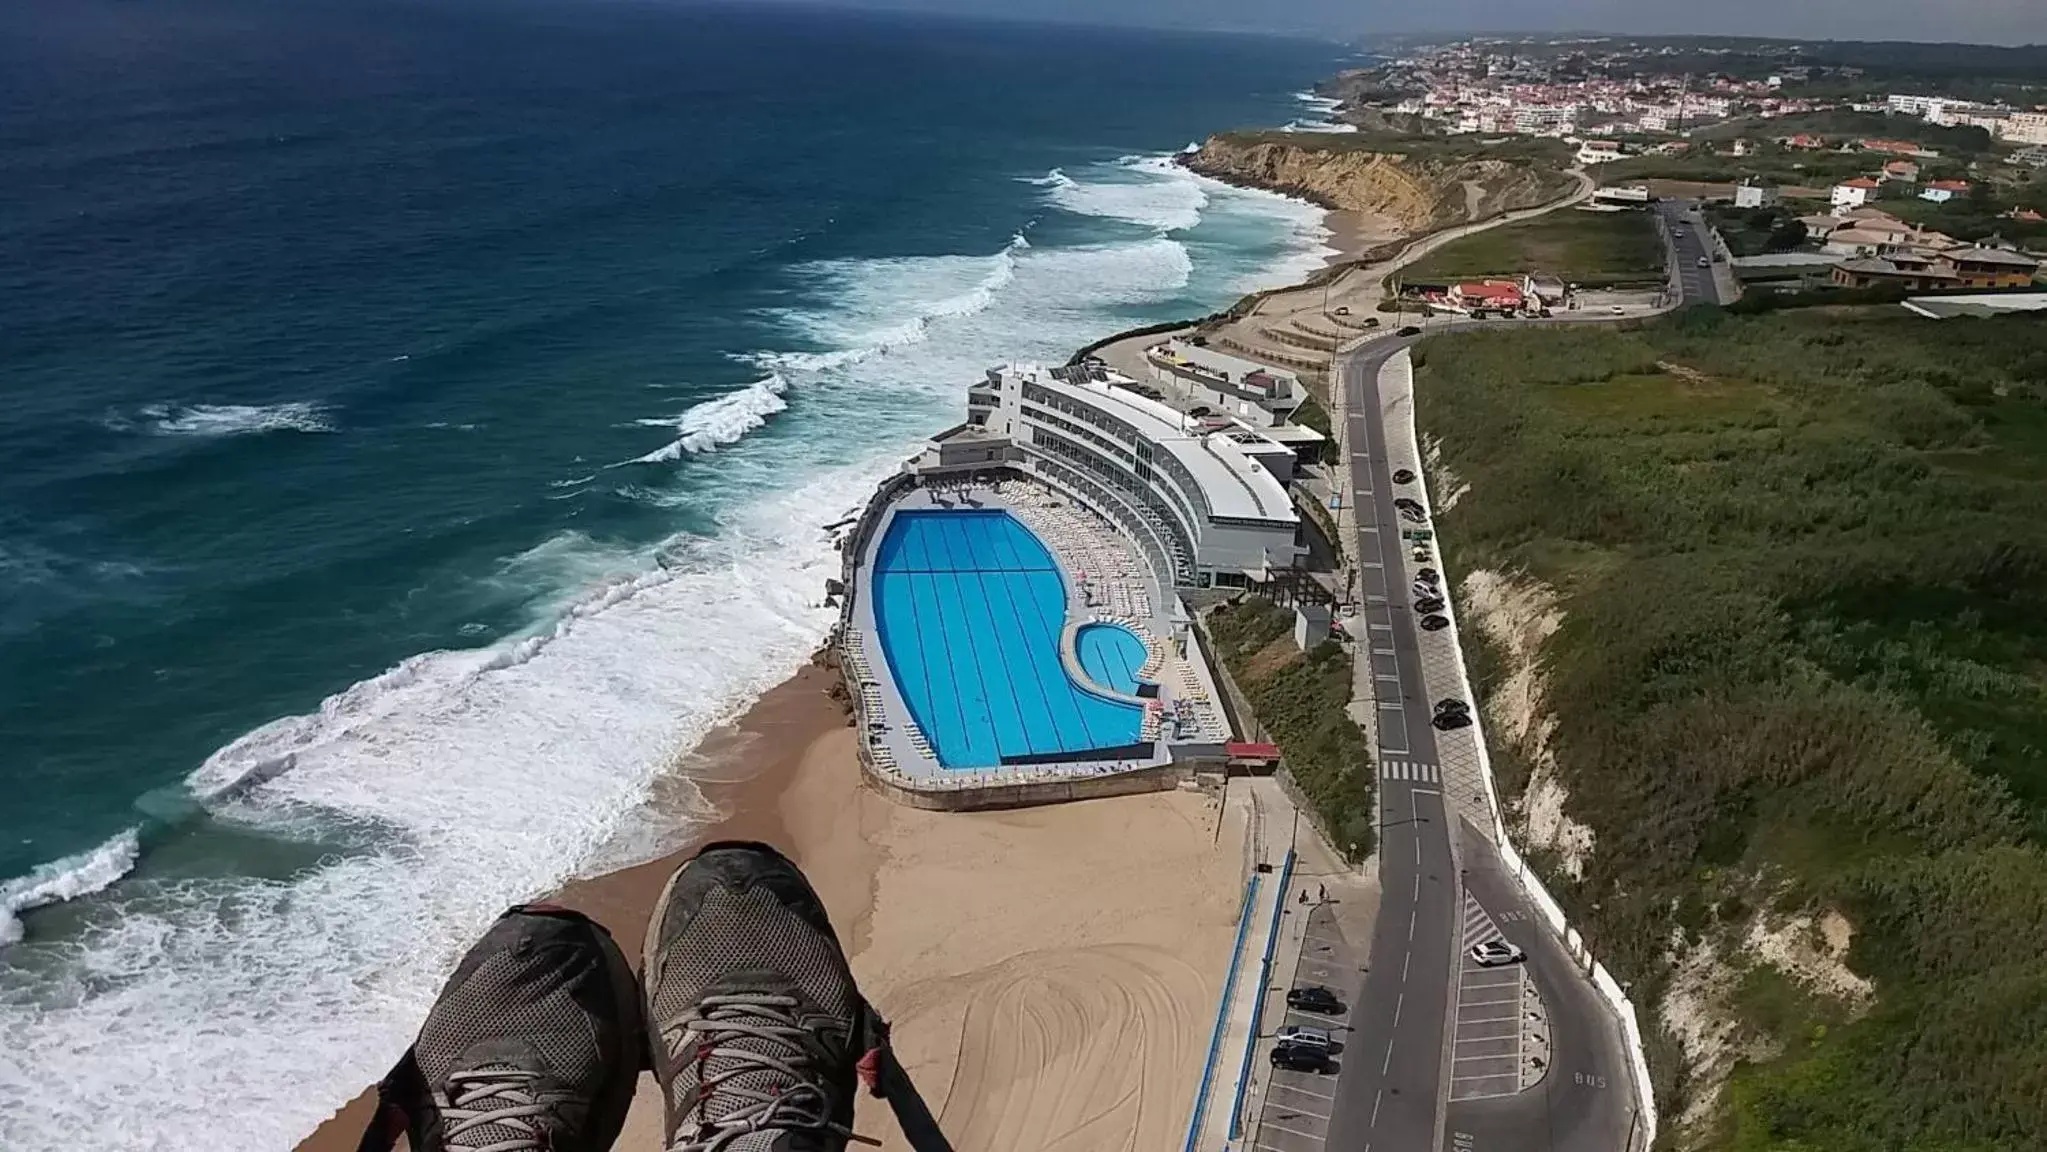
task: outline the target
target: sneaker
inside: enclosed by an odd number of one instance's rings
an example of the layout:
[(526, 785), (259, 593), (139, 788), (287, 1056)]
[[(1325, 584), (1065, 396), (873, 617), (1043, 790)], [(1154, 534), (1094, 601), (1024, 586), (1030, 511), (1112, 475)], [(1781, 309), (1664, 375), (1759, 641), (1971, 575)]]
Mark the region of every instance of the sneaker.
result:
[(641, 1065), (644, 1037), (636, 983), (626, 958), (603, 928), (579, 913), (547, 905), (523, 905), (508, 910), (467, 954), (440, 994), (412, 1048), (380, 1086), (380, 1113), (362, 1147), (369, 1148), (380, 1131), (390, 1140), (405, 1130), (414, 1152), (607, 1152), (623, 1125)]
[(863, 1053), (866, 1009), (821, 901), (796, 865), (764, 844), (722, 842), (710, 844), (671, 877), (646, 933), (642, 981), (653, 1069), (664, 1090), (666, 1152), (841, 1152), (854, 1136), (851, 1129), (858, 1061)]

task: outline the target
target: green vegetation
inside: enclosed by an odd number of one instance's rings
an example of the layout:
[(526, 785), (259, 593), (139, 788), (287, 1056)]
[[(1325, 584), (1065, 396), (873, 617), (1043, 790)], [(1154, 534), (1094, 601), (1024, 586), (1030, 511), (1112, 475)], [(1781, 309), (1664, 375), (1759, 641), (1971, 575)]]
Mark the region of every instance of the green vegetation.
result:
[[(1261, 131), (1236, 131), (1219, 134), (1219, 139), (1241, 147), (1263, 144), (1303, 147), (1336, 154), (1362, 152), (1399, 154), (1411, 160), (1456, 163), (1477, 160), (1528, 162), (1561, 170), (1573, 164), (1573, 148), (1560, 140), (1528, 136), (1487, 137), (1381, 133), (1362, 131), (1346, 133), (1308, 133), (1269, 130)], [(1560, 189), (1566, 192), (1570, 185), (1565, 182)]]
[(1370, 853), (1374, 840), (1372, 801), (1373, 773), (1363, 733), (1345, 712), (1351, 693), (1351, 660), (1339, 644), (1326, 641), (1304, 656), (1292, 644), (1294, 612), (1261, 599), (1252, 598), (1214, 611), (1204, 619), (1216, 658), (1224, 664), (1283, 754), (1286, 767), (1332, 841), (1355, 862)]
[(1503, 276), (1529, 272), (1544, 272), (1584, 286), (1661, 283), (1665, 270), (1664, 253), (1650, 216), (1642, 211), (1594, 212), (1565, 209), (1475, 233), (1443, 245), (1400, 273), (1403, 281), (1442, 283), (1491, 275)]
[(1808, 231), (1793, 209), (1783, 205), (1742, 209), (1723, 204), (1714, 204), (1707, 207), (1707, 217), (1735, 256), (1745, 256), (1796, 251), (1806, 242)]
[[(1464, 335), (1423, 345), (1417, 381), (1419, 419), (1470, 491), (1438, 525), (1452, 568), (1519, 571), (1557, 589), (1565, 621), (1543, 653), (1550, 740), (1572, 817), (1592, 827), (1598, 845), (1579, 881), (1549, 870), (1554, 890), (1641, 1003), (1654, 1005), (1669, 987), (1673, 939), (1738, 948), (1754, 909), (1843, 911), (1856, 928), (1847, 963), (1875, 983), (1875, 1003), (1856, 1008), (1788, 987), (1767, 968), (1750, 968), (1732, 998), (1754, 1050), (1776, 1054), (1738, 1067), (1704, 1146), (1748, 1152), (2026, 1151), (2047, 1147), (2047, 517), (2047, 326), (2036, 319), (1913, 321), (1894, 310), (1813, 309), (1746, 316), (1694, 309), (1634, 330), (1513, 330)], [(1668, 1035), (1651, 1041), (1666, 1116), (1685, 1105)]]

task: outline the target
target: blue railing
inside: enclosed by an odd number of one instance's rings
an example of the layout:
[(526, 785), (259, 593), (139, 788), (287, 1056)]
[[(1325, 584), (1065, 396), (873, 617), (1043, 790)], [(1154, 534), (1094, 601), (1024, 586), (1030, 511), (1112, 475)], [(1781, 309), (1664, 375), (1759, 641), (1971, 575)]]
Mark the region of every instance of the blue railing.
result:
[(1252, 1061), (1261, 1027), (1262, 1012), (1276, 948), (1280, 924), (1287, 905), (1287, 895), (1296, 857), (1290, 848), (1282, 869), (1274, 909), (1261, 964), (1246, 1046), (1232, 1107), (1229, 1137), (1233, 1142), (1241, 1137), (1243, 1105), (1249, 1082)]
[(1184, 1152), (1194, 1152), (1212, 1087), (1219, 1046), (1225, 1032), (1235, 984), (1239, 973), (1243, 946), (1261, 877), (1254, 873), (1249, 879), (1240, 912), (1238, 929), (1233, 944), (1230, 963), (1219, 1001), (1217, 1015), (1184, 1146)]

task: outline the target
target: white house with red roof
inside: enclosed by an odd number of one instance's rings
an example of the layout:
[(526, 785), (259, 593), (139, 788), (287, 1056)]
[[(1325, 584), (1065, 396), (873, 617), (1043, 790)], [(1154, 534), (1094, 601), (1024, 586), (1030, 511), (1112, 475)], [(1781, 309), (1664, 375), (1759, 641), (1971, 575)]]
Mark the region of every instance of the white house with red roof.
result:
[(1867, 177), (1858, 177), (1833, 185), (1830, 197), (1831, 206), (1837, 214), (1852, 208), (1859, 207), (1866, 203), (1880, 187), (1878, 181)]
[(1937, 180), (1929, 183), (1918, 193), (1921, 199), (1939, 203), (1943, 203), (1967, 194), (1972, 186), (1965, 180)]
[(1521, 310), (1525, 299), (1522, 287), (1515, 282), (1496, 280), (1457, 283), (1451, 287), (1448, 294), (1450, 302), (1458, 307), (1475, 310)]

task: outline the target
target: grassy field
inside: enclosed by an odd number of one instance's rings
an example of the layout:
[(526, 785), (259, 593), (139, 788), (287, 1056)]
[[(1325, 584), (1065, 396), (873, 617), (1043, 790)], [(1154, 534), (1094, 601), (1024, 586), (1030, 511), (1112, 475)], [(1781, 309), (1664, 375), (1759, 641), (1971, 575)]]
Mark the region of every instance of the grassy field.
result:
[(1533, 272), (1549, 273), (1570, 282), (1588, 286), (1662, 282), (1665, 258), (1651, 218), (1646, 212), (1629, 211), (1605, 213), (1565, 209), (1470, 235), (1442, 246), (1400, 274), (1405, 282), (1431, 283)]
[[(1746, 317), (1696, 310), (1633, 331), (1529, 330), (1468, 335), (1425, 343), (1416, 382), (1420, 423), (1469, 490), (1438, 525), (1453, 571), (1518, 571), (1558, 589), (1565, 623), (1543, 648), (1550, 744), (1573, 818), (1591, 826), (1597, 847), (1579, 880), (1546, 868), (1556, 892), (1649, 1012), (1673, 983), (1673, 951), (1711, 944), (1736, 961), (1732, 1001), (1746, 1051), (1697, 1146), (1743, 1152), (2019, 1152), (2047, 1147), (2047, 517), (2047, 326), (2032, 318), (1918, 322), (1892, 309), (1815, 309)], [(1875, 984), (1872, 1002), (1831, 1000), (1743, 950), (1759, 909), (1777, 914), (1843, 912), (1855, 928), (1846, 963)], [(1652, 1031), (1652, 1069), (1665, 1115), (1678, 1115), (1690, 1092), (1672, 1038)], [(1510, 788), (1527, 776), (1520, 748), (1497, 746)], [(1497, 652), (1478, 661), (1482, 683), (1503, 674)]]

